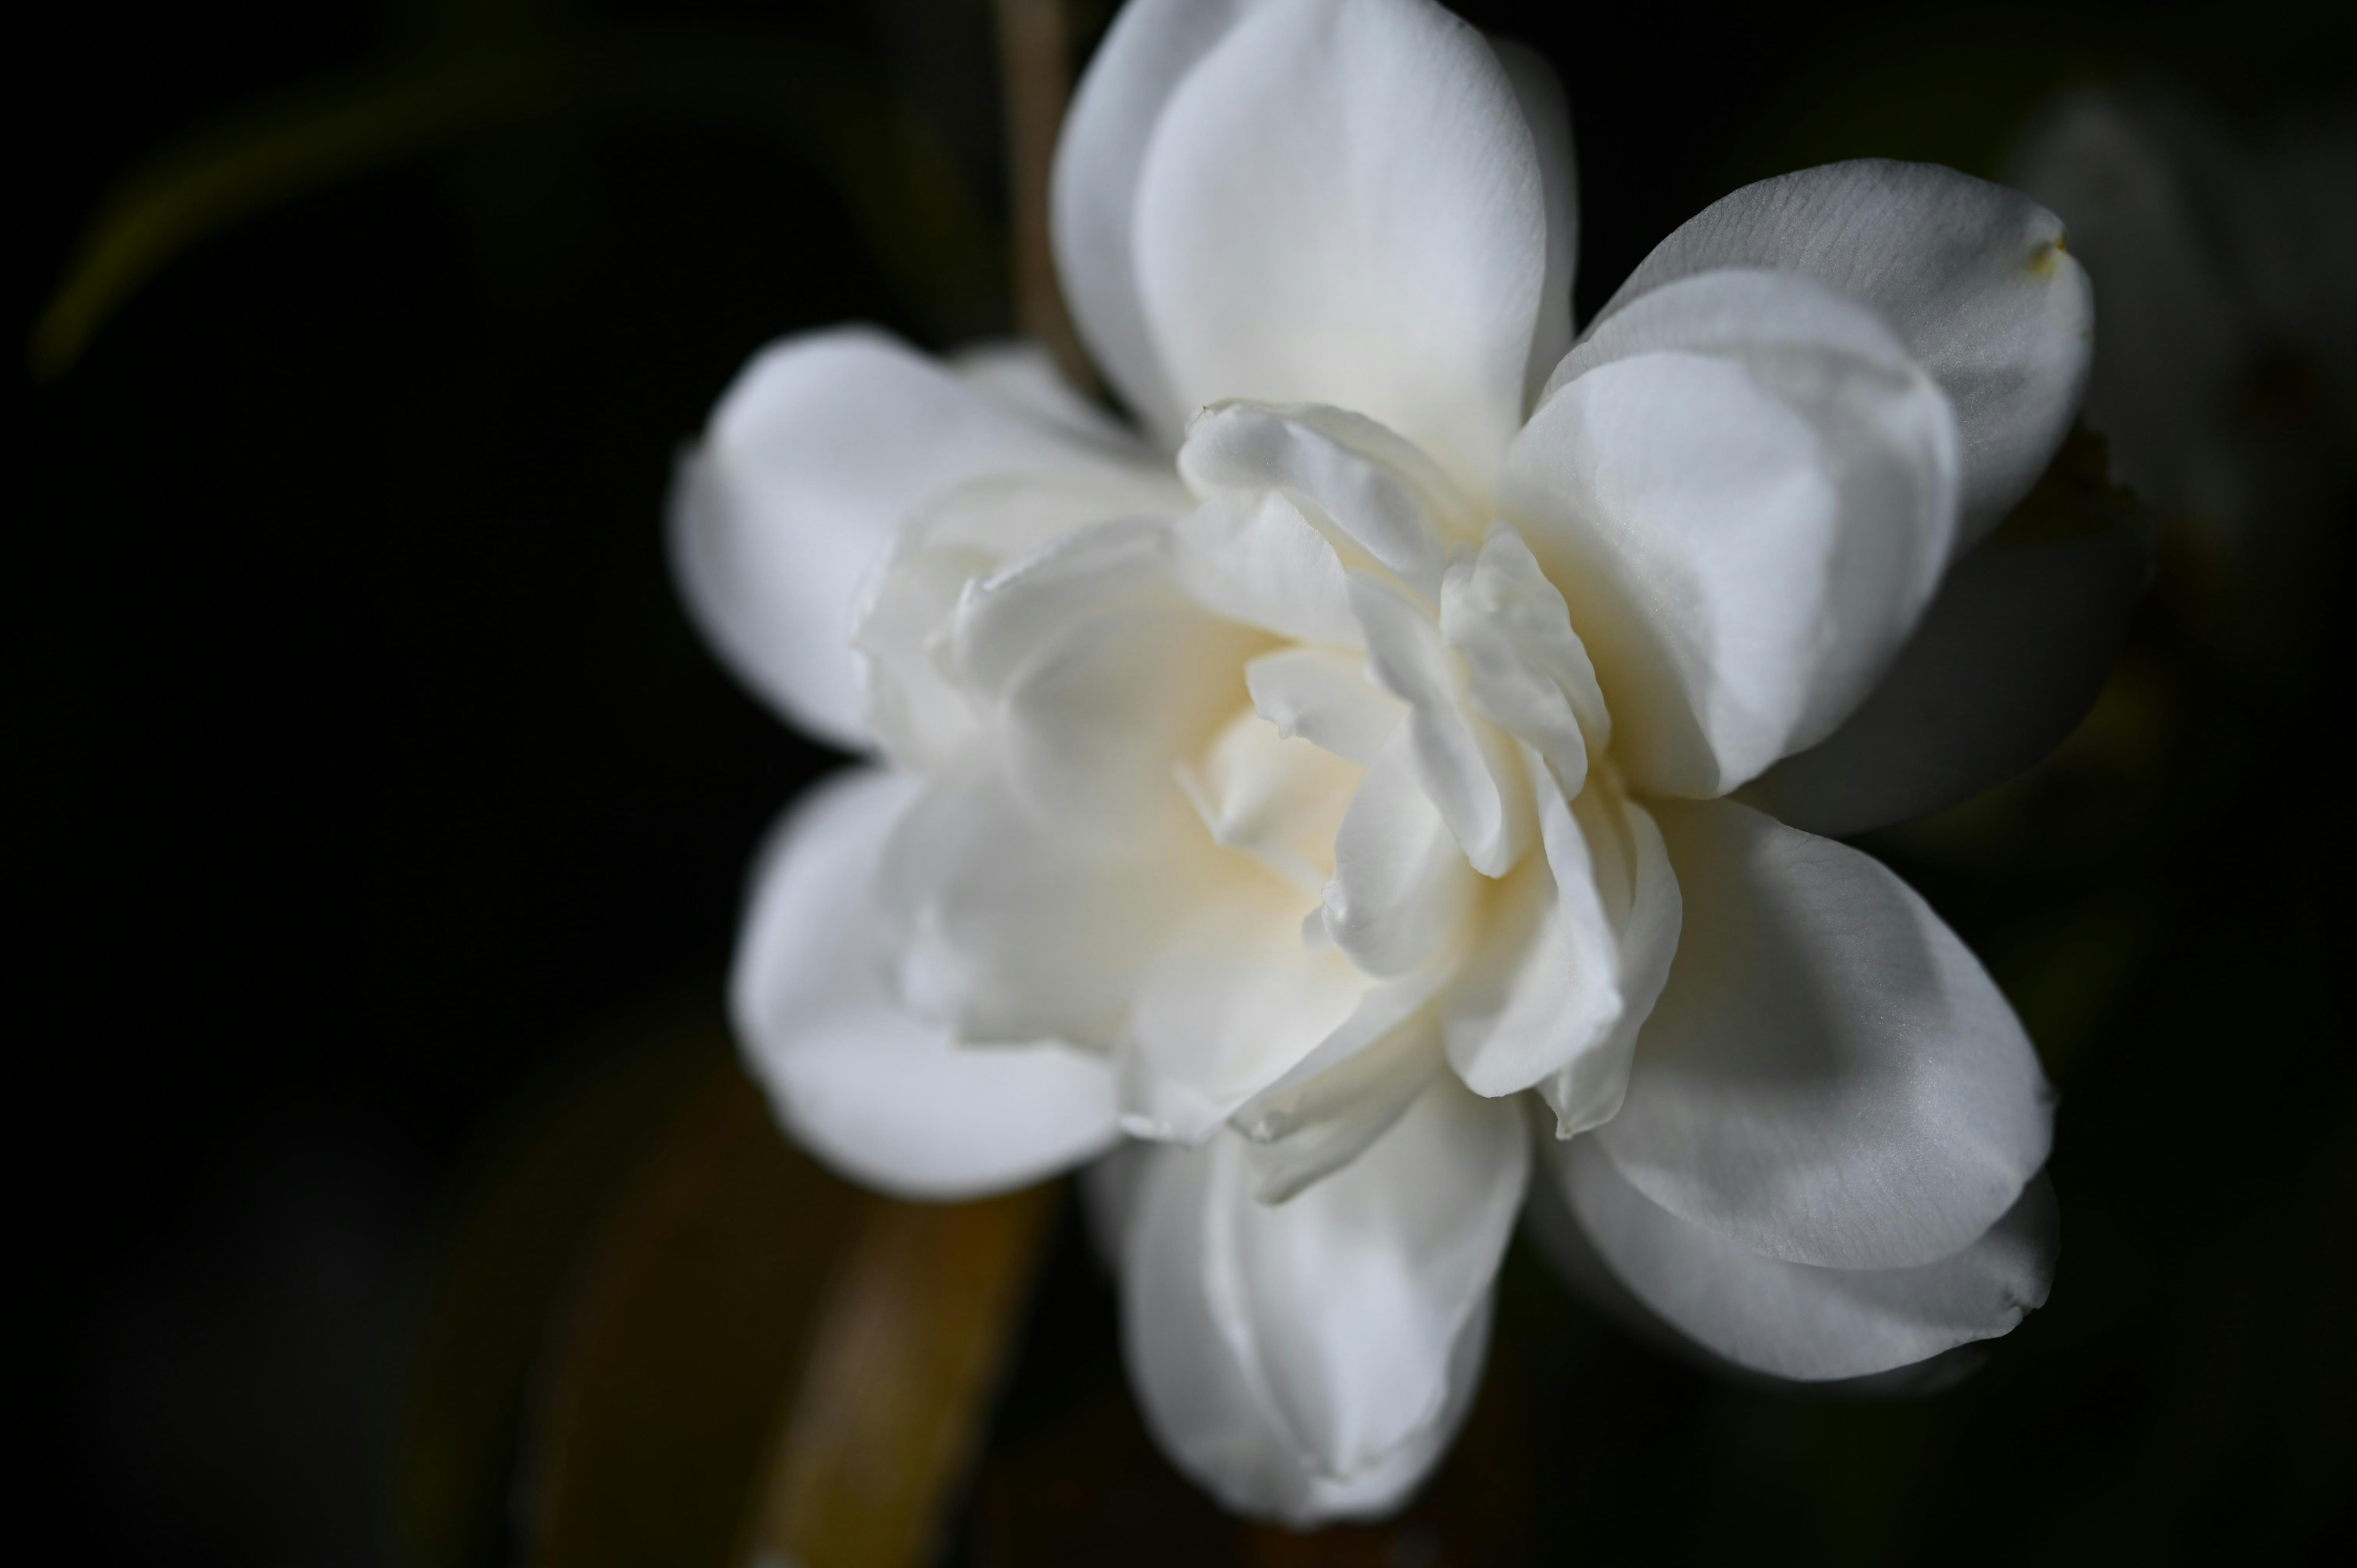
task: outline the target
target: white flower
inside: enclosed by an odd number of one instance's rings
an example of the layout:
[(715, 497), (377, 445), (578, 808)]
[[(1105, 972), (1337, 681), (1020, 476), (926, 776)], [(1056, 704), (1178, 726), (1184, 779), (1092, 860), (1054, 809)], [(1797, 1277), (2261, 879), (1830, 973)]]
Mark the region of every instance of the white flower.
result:
[[(2022, 650), (2068, 645), (2083, 607), (2034, 592), (1931, 609), (1944, 575), (2032, 484), (2072, 418), (2086, 367), (2091, 305), (2053, 218), (2021, 197), (1936, 167), (1850, 163), (1738, 190), (1669, 238), (1573, 346), (1573, 169), (1565, 106), (1544, 67), (1420, 0), (1138, 0), (1116, 20), (1075, 102), (1056, 169), (1058, 259), (1084, 337), (1146, 430), (1125, 431), (1014, 349), (939, 366), (866, 329), (790, 339), (748, 368), (681, 473), (673, 542), (689, 603), (740, 675), (810, 731), (881, 755), (791, 812), (760, 856), (731, 995), (747, 1051), (794, 1134), (849, 1175), (909, 1196), (969, 1196), (1027, 1182), (1134, 1140), (1100, 1185), (1118, 1211), (1129, 1359), (1153, 1427), (1174, 1457), (1235, 1509), (1305, 1521), (1393, 1508), (1442, 1452), (1479, 1377), (1494, 1274), (1530, 1177), (1529, 1106), (1548, 1108), (1542, 1169), (1611, 1270), (1653, 1311), (1723, 1358), (1793, 1379), (1866, 1375), (2007, 1331), (2044, 1295), (2053, 1256), (2048, 1091), (2016, 1018), (1975, 960), (1917, 896), (1869, 857), (1726, 798), (1795, 753), (1886, 760), (1811, 775), (1804, 754), (1759, 785), (1787, 815), (1856, 828), (1956, 799), (2054, 715), (1986, 682), (2044, 683)], [(1919, 660), (1910, 633), (1946, 618), (1946, 653)]]

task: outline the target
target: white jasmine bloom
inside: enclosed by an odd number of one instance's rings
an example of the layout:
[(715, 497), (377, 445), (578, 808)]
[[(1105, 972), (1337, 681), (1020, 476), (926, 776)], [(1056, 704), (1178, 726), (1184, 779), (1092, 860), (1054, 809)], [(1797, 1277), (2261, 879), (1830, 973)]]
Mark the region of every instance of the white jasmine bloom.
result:
[[(1055, 176), (1057, 255), (1084, 337), (1143, 428), (1117, 426), (1019, 350), (940, 364), (858, 328), (787, 340), (755, 360), (683, 468), (673, 524), (678, 571), (701, 625), (746, 681), (808, 730), (877, 757), (790, 812), (759, 858), (731, 998), (747, 1052), (794, 1135), (851, 1176), (909, 1196), (975, 1196), (1129, 1145), (1100, 1186), (1119, 1231), (1129, 1359), (1152, 1426), (1175, 1459), (1236, 1509), (1304, 1522), (1394, 1508), (1443, 1451), (1479, 1377), (1496, 1267), (1532, 1180), (1555, 1187), (1607, 1265), (1652, 1311), (1719, 1356), (1790, 1379), (1847, 1379), (2005, 1332), (2043, 1298), (2052, 1264), (2049, 1095), (2018, 1021), (1977, 962), (1918, 896), (1870, 858), (1728, 797), (1753, 780), (1788, 816), (1854, 828), (1946, 802), (2053, 715), (1984, 685), (2083, 618), (2036, 590), (1948, 609), (1941, 584), (2040, 473), (2080, 398), (2090, 298), (2052, 217), (2021, 197), (1942, 169), (1877, 162), (1824, 167), (1737, 191), (1665, 241), (1575, 345), (1568, 315), (1575, 215), (1568, 119), (1546, 69), (1421, 0), (1138, 0), (1116, 20), (1073, 105)], [(1943, 656), (1917, 659), (1910, 637), (1946, 618)]]

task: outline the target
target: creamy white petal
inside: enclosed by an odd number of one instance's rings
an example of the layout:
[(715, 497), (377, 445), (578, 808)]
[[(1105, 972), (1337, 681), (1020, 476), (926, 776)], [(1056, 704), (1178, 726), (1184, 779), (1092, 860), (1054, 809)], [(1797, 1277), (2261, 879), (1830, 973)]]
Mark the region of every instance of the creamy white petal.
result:
[(1234, 1240), (1235, 1215), (1247, 1208), (1267, 1214), (1248, 1196), (1230, 1135), (1203, 1149), (1150, 1148), (1125, 1194), (1092, 1181), (1093, 1191), (1120, 1200), (1126, 1224), (1122, 1296), (1125, 1351), (1148, 1426), (1174, 1462), (1233, 1511), (1306, 1528), (1336, 1520), (1379, 1517), (1396, 1509), (1430, 1470), (1456, 1434), (1480, 1380), (1491, 1314), (1486, 1294), (1468, 1315), (1447, 1352), (1442, 1407), (1380, 1460), (1348, 1478), (1330, 1475), (1278, 1412), (1262, 1370), (1261, 1351), (1243, 1305)]
[(1952, 402), (1957, 415), (1963, 458), (1961, 549), (1987, 533), (2034, 484), (2070, 428), (2086, 382), (2093, 331), (2093, 302), (2086, 274), (2065, 250), (2061, 221), (2023, 195), (1941, 166), (1871, 159), (1824, 166), (1761, 181), (1723, 198), (1673, 233), (1641, 263), (1598, 317), (1598, 327), (1652, 291), (1693, 274), (1721, 268), (1763, 267), (1806, 275), (1870, 306), (1892, 325)]
[(1015, 1041), (1050, 1037), (1110, 1047), (1123, 1026), (1139, 976), (1182, 916), (1206, 890), (1201, 858), (1153, 842), (1086, 841), (1043, 825), (1010, 787), (987, 751), (972, 754), (933, 779), (894, 832), (879, 879), (879, 897), (893, 926), (898, 992), (910, 1006), (969, 1039)]
[(1198, 494), (1282, 490), (1305, 500), (1342, 537), (1426, 597), (1437, 595), (1447, 553), (1447, 532), (1469, 530), (1477, 510), (1420, 449), (1364, 415), (1332, 406), (1226, 402), (1208, 409), (1192, 425), (1178, 456), (1179, 473)]
[(1350, 1017), (1306, 1058), (1234, 1112), (1231, 1122), (1251, 1141), (1248, 1153), (1255, 1173), (1254, 1195), (1261, 1203), (1282, 1203), (1352, 1161), (1415, 1103), (1443, 1062), (1438, 1016), (1427, 1004), (1450, 977), (1447, 967), (1437, 967), (1368, 989)]
[[(1125, 1281), (1132, 1359), (1157, 1427), (1184, 1463), (1230, 1499), (1251, 1485), (1266, 1455), (1240, 1466), (1201, 1438), (1233, 1421), (1232, 1402), (1179, 1386), (1174, 1369), (1202, 1380), (1224, 1359), (1232, 1386), (1311, 1474), (1346, 1484), (1385, 1470), (1461, 1410), (1466, 1331), (1488, 1314), (1491, 1287), (1527, 1179), (1528, 1144), (1513, 1107), (1474, 1098), (1443, 1076), (1356, 1161), (1279, 1207), (1254, 1201), (1243, 1144), (1231, 1133), (1193, 1153), (1166, 1155), (1151, 1174), (1130, 1233)], [(1206, 1346), (1168, 1310), (1150, 1298), (1172, 1293), (1200, 1299), (1214, 1343)]]
[(1028, 338), (987, 340), (968, 345), (949, 356), (950, 367), (981, 395), (1023, 417), (1141, 464), (1157, 456), (1155, 449), (1071, 384), (1047, 348)]
[(866, 746), (859, 674), (849, 641), (856, 607), (902, 521), (914, 508), (951, 487), (989, 472), (1119, 470), (1116, 459), (1098, 447), (985, 397), (950, 371), (875, 329), (852, 327), (787, 339), (760, 352), (717, 404), (702, 443), (681, 461), (671, 501), (669, 540), (673, 573), (699, 627), (738, 677), (798, 725), (847, 748)]
[(1179, 404), (1153, 341), (1138, 291), (1135, 229), (1140, 176), (1155, 132), (1179, 83), (1260, 0), (1135, 0), (1120, 7), (1074, 93), (1060, 134), (1051, 177), (1050, 237), (1063, 295), (1093, 360), (1162, 445), (1176, 447), (1189, 409)]
[(1548, 271), (1547, 203), (1536, 144), (1504, 69), (1479, 34), (1427, 0), (1274, 0), (1236, 24), (1179, 83), (1155, 129), (1139, 177), (1133, 260), (1152, 338), (1182, 409), (1229, 398), (1334, 404), (1365, 413), (1422, 446), (1468, 486), (1484, 487), (1520, 418)]
[(1191, 607), (1114, 614), (1082, 620), (1039, 650), (1005, 691), (996, 738), (1008, 777), (1045, 831), (1114, 843), (1176, 833), (1193, 819), (1181, 781), (1181, 770), (1205, 754), (1229, 717), (1246, 709), (1245, 663), (1268, 647), (1268, 638), (1252, 628), (1212, 618)]
[(1533, 135), (1546, 203), (1548, 244), (1547, 267), (1526, 375), (1526, 406), (1536, 406), (1539, 389), (1573, 339), (1571, 308), (1578, 248), (1577, 162), (1568, 104), (1553, 68), (1537, 51), (1511, 40), (1493, 37), (1489, 40), (1508, 77)]
[(1371, 983), (1345, 956), (1332, 948), (1309, 949), (1298, 939), (1304, 901), (1275, 878), (1254, 875), (1200, 902), (1140, 976), (1128, 1029), (1117, 1057), (1124, 1125), (1133, 1135), (1195, 1143), (1213, 1133), (1230, 1113), (1306, 1057), (1349, 1019)]
[[(1614, 718), (1614, 752), (1638, 786), (1686, 797), (1721, 794), (1830, 734), (1872, 689), (1928, 603), (1946, 559), (1954, 517), (1957, 448), (1947, 402), (1866, 311), (1802, 279), (1722, 272), (1669, 285), (1630, 307), (1621, 336), (1661, 347), (1594, 364), (1554, 391), (1510, 452), (1505, 486), (1507, 510), (1566, 599)], [(1747, 315), (1760, 325), (1749, 337), (1728, 337), (1723, 324)]]
[(1468, 703), (1481, 715), (1537, 749), (1565, 797), (1577, 797), (1586, 781), (1588, 749), (1609, 745), (1610, 723), (1592, 663), (1569, 621), (1567, 607), (1518, 533), (1500, 523), (1477, 552), (1463, 552), (1453, 561), (1441, 589), (1439, 624), (1443, 638), (1466, 661)]
[(1316, 898), (1333, 874), (1332, 854), (1336, 834), (1365, 769), (1303, 738), (1286, 736), (1256, 712), (1243, 708), (1226, 726), (1200, 768), (1182, 767), (1178, 777), (1215, 842), (1250, 855)]
[(2032, 1178), (2010, 1209), (1977, 1238), (1943, 1259), (1912, 1267), (1867, 1270), (1817, 1267), (1761, 1255), (1655, 1205), (1631, 1185), (1591, 1138), (1577, 1138), (1553, 1150), (1554, 1179), (1561, 1183), (1587, 1239), (1622, 1283), (1648, 1307), (1709, 1350), (1745, 1367), (1782, 1378), (1816, 1381), (1861, 1377), (1920, 1362), (1960, 1345), (2002, 1336), (2047, 1299), (2059, 1250), (2059, 1212), (2044, 1176)]
[[(1516, 1106), (1477, 1099), (1441, 1074), (1394, 1127), (1350, 1165), (1282, 1205), (1236, 1204), (1232, 1216), (1238, 1304), (1279, 1418), (1326, 1473), (1347, 1477), (1370, 1468), (1437, 1417), (1448, 1405), (1449, 1351), (1468, 1319), (1483, 1308), (1523, 1196), (1529, 1146)], [(1241, 1197), (1246, 1166), (1238, 1161), (1236, 1195)]]
[(949, 762), (974, 735), (978, 716), (951, 657), (956, 611), (967, 584), (989, 579), (1019, 557), (1101, 521), (1178, 515), (1193, 504), (1172, 474), (1140, 470), (992, 474), (963, 482), (916, 508), (903, 524), (856, 618), (852, 644), (865, 663), (866, 721), (869, 736), (901, 767), (926, 771)]
[(1477, 878), (1420, 781), (1412, 744), (1403, 732), (1387, 744), (1369, 768), (1344, 818), (1335, 843), (1336, 874), (1323, 899), (1324, 926), (1342, 950), (1371, 974), (1396, 977), (1435, 961), (1458, 936), (1473, 901)]
[(1909, 643), (1872, 695), (1830, 738), (1771, 768), (1752, 785), (1758, 803), (1794, 827), (1830, 837), (1855, 833), (1956, 805), (2040, 759), (2062, 740), (2093, 705), (2124, 639), (2131, 615), (2151, 575), (2151, 549), (2140, 530), (2048, 541), (1990, 540), (1955, 564)]
[(1449, 1062), (1475, 1092), (1497, 1097), (1537, 1086), (1555, 1110), (1563, 1136), (1609, 1120), (1620, 1107), (1638, 1033), (1657, 999), (1676, 947), (1680, 918), (1679, 887), (1652, 816), (1600, 780), (1570, 803), (1547, 788), (1544, 767), (1530, 757), (1546, 854), (1520, 869), (1494, 899), (1484, 936), (1444, 1007)]
[(1175, 521), (1166, 538), (1174, 579), (1192, 599), (1212, 613), (1308, 643), (1351, 647), (1361, 641), (1356, 623), (1350, 612), (1342, 564), (1333, 544), (1290, 498), (1274, 490), (1239, 490), (1218, 493)]
[(1296, 736), (1363, 766), (1371, 764), (1398, 726), (1405, 707), (1366, 679), (1363, 659), (1358, 655), (1315, 648), (1286, 648), (1258, 656), (1246, 665), (1247, 686), (1257, 712), (1286, 737)]
[(1654, 804), (1683, 895), (1684, 921), (1670, 977), (1641, 1035), (1622, 1109), (1592, 1135), (1635, 1187), (1672, 1212), (1761, 1254), (1833, 1268), (1898, 1268), (1930, 1262), (1963, 1249), (2012, 1206), (2050, 1145), (2051, 1098), (2019, 1021), (1978, 961), (1913, 890), (1870, 857), (1728, 801)]
[(1015, 1187), (1093, 1155), (1116, 1139), (1112, 1074), (1103, 1058), (1055, 1044), (961, 1047), (943, 1028), (909, 1014), (889, 992), (890, 931), (873, 906), (873, 884), (886, 841), (919, 790), (908, 777), (861, 768), (821, 785), (780, 821), (755, 863), (752, 894), (729, 983), (730, 1015), (749, 1067), (795, 1140), (849, 1178), (909, 1198), (955, 1199)]
[(1423, 787), (1475, 869), (1491, 877), (1505, 875), (1527, 849), (1532, 822), (1528, 780), (1510, 737), (1466, 711), (1462, 660), (1445, 642), (1434, 614), (1398, 585), (1371, 573), (1354, 571), (1348, 575), (1352, 607), (1367, 640), (1367, 671), (1380, 685), (1409, 706), (1405, 733)]

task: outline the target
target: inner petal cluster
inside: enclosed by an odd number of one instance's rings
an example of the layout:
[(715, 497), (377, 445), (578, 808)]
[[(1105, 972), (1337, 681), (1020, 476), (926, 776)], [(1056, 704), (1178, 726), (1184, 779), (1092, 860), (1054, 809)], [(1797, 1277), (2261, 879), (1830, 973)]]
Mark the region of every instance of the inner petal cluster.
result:
[(1364, 1150), (1446, 1069), (1488, 1097), (1540, 1088), (1569, 1131), (1617, 1110), (1635, 1033), (1674, 944), (1675, 887), (1649, 817), (1623, 791), (1609, 757), (1611, 719), (1563, 597), (1511, 522), (1492, 516), (1412, 444), (1367, 419), (1327, 407), (1229, 403), (1200, 415), (1178, 458), (1185, 493), (1135, 480), (1000, 480), (952, 493), (909, 522), (857, 621), (874, 733), (928, 783), (888, 853), (883, 898), (899, 932), (894, 981), (904, 1002), (974, 1047), (1058, 1038), (1112, 1057), (1125, 1128), (1136, 1136), (1194, 1144), (1231, 1125), (1245, 1135), (1263, 1201), (1287, 1199)]

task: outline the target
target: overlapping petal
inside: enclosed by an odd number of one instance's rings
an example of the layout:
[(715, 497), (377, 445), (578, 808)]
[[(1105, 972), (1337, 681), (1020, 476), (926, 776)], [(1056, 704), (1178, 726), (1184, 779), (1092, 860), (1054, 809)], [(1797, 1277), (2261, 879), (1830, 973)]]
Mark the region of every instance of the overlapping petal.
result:
[(1491, 1096), (1538, 1087), (1552, 1106), (1563, 1136), (1609, 1121), (1621, 1105), (1634, 1045), (1662, 990), (1679, 940), (1682, 896), (1658, 828), (1645, 809), (1600, 780), (1568, 803), (1547, 789), (1542, 763), (1531, 761), (1546, 854), (1520, 869), (1494, 898), (1485, 936), (1448, 999), (1446, 1013), (1448, 1059), (1468, 1086)]
[(1427, 0), (1270, 0), (1230, 27), (1168, 94), (1138, 168), (1129, 257), (1148, 335), (1179, 410), (1234, 398), (1348, 406), (1415, 441), (1468, 485), (1485, 486), (1521, 415), (1550, 271), (1549, 205), (1536, 142), (1508, 75), (1480, 35)]
[(1553, 390), (1507, 456), (1504, 506), (1565, 596), (1611, 707), (1615, 751), (1637, 785), (1677, 796), (1720, 795), (1830, 734), (1871, 691), (1933, 593), (1953, 532), (1958, 460), (1947, 401), (1871, 312), (1802, 278), (1739, 269), (1693, 276), (1639, 298), (1568, 355)]
[(1258, 1203), (1243, 1141), (1226, 1134), (1198, 1150), (1157, 1152), (1130, 1213), (1124, 1263), (1125, 1339), (1150, 1425), (1182, 1466), (1233, 1508), (1307, 1521), (1387, 1510), (1419, 1479), (1461, 1418), (1479, 1372), (1492, 1278), (1527, 1179), (1527, 1144), (1512, 1105), (1478, 1100), (1442, 1077), (1361, 1157), (1279, 1207)]
[(1620, 1112), (1591, 1134), (1633, 1187), (1663, 1208), (1759, 1254), (1831, 1268), (1900, 1268), (1931, 1262), (1964, 1248), (2010, 1208), (2048, 1155), (2051, 1098), (2018, 1020), (1974, 956), (1912, 889), (1863, 853), (1792, 830), (1741, 804), (1663, 801), (1654, 806), (1684, 900), (1676, 960), (1644, 1031)]
[(753, 892), (729, 984), (732, 1020), (751, 1068), (784, 1123), (804, 1146), (851, 1178), (907, 1197), (961, 1198), (1017, 1187), (1093, 1155), (1117, 1138), (1111, 1070), (1103, 1058), (1051, 1043), (968, 1048), (901, 1006), (888, 986), (889, 931), (871, 902), (874, 875), (887, 840), (918, 793), (912, 779), (862, 768), (821, 787), (783, 818), (754, 865)]
[(757, 355), (721, 399), (700, 445), (682, 460), (671, 501), (670, 544), (675, 577), (702, 630), (740, 679), (798, 726), (850, 749), (867, 746), (851, 628), (862, 591), (910, 510), (953, 486), (990, 473), (1128, 473), (1131, 455), (1069, 426), (1036, 418), (871, 328), (848, 328), (787, 339)]
[(1640, 264), (1599, 315), (1595, 330), (1654, 290), (1696, 274), (1725, 268), (1764, 268), (1806, 275), (1870, 306), (1893, 327), (1956, 409), (1963, 459), (1961, 550), (1986, 534), (2034, 484), (2070, 428), (2086, 383), (2093, 331), (2093, 300), (2086, 274), (2067, 252), (2061, 221), (2024, 195), (1937, 166), (1868, 159), (1823, 166), (1760, 181), (1723, 198), (1674, 231)]
[(1867, 1270), (1818, 1267), (1762, 1255), (1653, 1204), (1631, 1184), (1592, 1138), (1577, 1138), (1553, 1150), (1550, 1165), (1590, 1243), (1641, 1303), (1706, 1348), (1741, 1366), (1780, 1377), (1814, 1381), (1862, 1377), (1916, 1363), (1962, 1344), (2005, 1335), (2044, 1302), (2054, 1275), (2060, 1221), (2050, 1186), (2041, 1175), (2029, 1183), (2012, 1207), (1985, 1232), (1945, 1258), (1911, 1267)]

